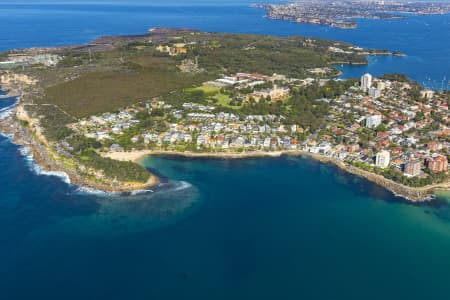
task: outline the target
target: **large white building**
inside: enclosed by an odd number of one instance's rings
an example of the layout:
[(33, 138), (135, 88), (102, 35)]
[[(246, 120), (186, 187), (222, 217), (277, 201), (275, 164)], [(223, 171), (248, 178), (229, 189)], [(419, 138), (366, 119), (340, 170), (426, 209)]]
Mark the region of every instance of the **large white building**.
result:
[(388, 151), (384, 150), (382, 151), (381, 151), (376, 154), (375, 165), (378, 167), (382, 168), (386, 168), (389, 166), (390, 160), (390, 154)]
[(367, 91), (372, 85), (372, 75), (367, 73), (361, 77), (360, 84), (360, 86), (362, 90)]
[(381, 115), (371, 115), (366, 117), (366, 127), (370, 128), (374, 128), (378, 127), (381, 123), (382, 119)]
[(378, 88), (372, 87), (370, 87), (368, 91), (369, 96), (373, 98), (374, 99), (376, 99), (380, 97), (381, 96), (381, 92)]

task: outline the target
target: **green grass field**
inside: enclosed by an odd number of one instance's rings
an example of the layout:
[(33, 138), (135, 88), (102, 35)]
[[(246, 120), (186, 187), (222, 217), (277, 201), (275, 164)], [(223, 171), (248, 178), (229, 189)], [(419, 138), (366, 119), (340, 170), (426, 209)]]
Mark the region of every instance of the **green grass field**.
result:
[(206, 85), (202, 85), (202, 86), (191, 88), (186, 89), (187, 92), (202, 91), (204, 92), (206, 96), (215, 96), (220, 90), (220, 88)]
[[(230, 99), (229, 96), (220, 92), (220, 88), (207, 85), (202, 85), (202, 86), (190, 88), (186, 89), (186, 92), (191, 92), (200, 91), (204, 92), (206, 97), (207, 96), (210, 100), (212, 98), (218, 101), (214, 103), (214, 104), (229, 108), (238, 109), (241, 107), (239, 106), (234, 106), (229, 104)], [(212, 100), (211, 103), (213, 103), (214, 102)]]
[(220, 93), (218, 93), (212, 98), (215, 98), (217, 101), (216, 105), (221, 105), (221, 106), (235, 109), (239, 109), (241, 107), (239, 106), (234, 106), (229, 104), (230, 99), (228, 95)]

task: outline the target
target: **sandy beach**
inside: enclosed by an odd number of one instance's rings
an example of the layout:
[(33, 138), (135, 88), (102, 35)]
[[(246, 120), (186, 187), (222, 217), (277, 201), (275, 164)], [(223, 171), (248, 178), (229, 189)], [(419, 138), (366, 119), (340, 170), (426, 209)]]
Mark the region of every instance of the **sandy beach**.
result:
[(301, 151), (275, 151), (271, 152), (259, 151), (242, 152), (238, 153), (228, 152), (215, 152), (217, 153), (209, 152), (202, 153), (190, 152), (171, 151), (145, 150), (135, 150), (137, 151), (113, 152), (101, 153), (102, 156), (121, 161), (129, 161), (138, 162), (147, 156), (154, 155), (168, 155), (189, 157), (208, 158), (208, 157), (212, 158), (235, 159), (257, 157), (278, 157), (284, 154), (299, 155), (306, 154)]

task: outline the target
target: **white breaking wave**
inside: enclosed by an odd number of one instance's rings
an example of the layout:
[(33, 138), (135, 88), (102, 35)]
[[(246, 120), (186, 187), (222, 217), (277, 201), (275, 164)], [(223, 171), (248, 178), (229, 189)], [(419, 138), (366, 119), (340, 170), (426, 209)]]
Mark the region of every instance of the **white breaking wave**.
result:
[(71, 181), (69, 176), (67, 173), (60, 171), (42, 171), (42, 170), (37, 174), (39, 175), (50, 176), (59, 177), (65, 183), (70, 185), (71, 183)]
[(0, 113), (3, 112), (13, 109), (16, 105), (18, 103), (16, 102), (14, 103), (13, 104), (6, 107), (0, 109)]
[(98, 196), (103, 197), (122, 197), (127, 198), (125, 197), (141, 196), (148, 195), (153, 194), (151, 195), (156, 195), (160, 193), (168, 193), (180, 191), (192, 187), (190, 183), (183, 181), (171, 183), (169, 189), (157, 190), (156, 191), (151, 189), (137, 190), (129, 192), (108, 192), (88, 187), (81, 186), (76, 189), (76, 193), (81, 194), (85, 194)]
[(13, 110), (16, 106), (18, 102), (18, 100), (17, 99), (14, 103), (6, 107), (0, 109), (0, 120), (4, 119), (5, 118), (8, 116), (10, 116)]
[[(406, 199), (406, 200), (415, 202), (416, 200), (401, 194), (395, 192), (390, 190), (396, 197), (398, 197)], [(429, 195), (428, 195), (419, 201), (425, 202), (426, 201), (431, 201), (435, 199), (436, 199), (436, 195), (432, 194), (431, 194)]]
[(145, 194), (152, 193), (155, 191), (151, 190), (136, 190), (134, 191), (133, 191), (129, 194), (132, 196), (142, 195)]
[(4, 137), (10, 141), (13, 139), (14, 135), (12, 134), (7, 134), (0, 132), (0, 136)]
[(121, 196), (126, 197), (127, 195), (130, 196), (134, 196), (143, 195), (151, 193), (154, 193), (154, 191), (149, 189), (147, 190), (137, 190), (129, 192), (109, 192), (100, 190), (93, 188), (82, 186), (81, 186), (77, 188), (76, 193), (83, 194), (87, 194), (106, 197), (115, 196)]
[(169, 191), (178, 191), (190, 188), (191, 187), (193, 186), (189, 183), (185, 181), (180, 181), (178, 186), (177, 186), (173, 189)]
[(34, 160), (33, 156), (30, 152), (28, 147), (23, 146), (21, 147), (20, 147), (18, 151), (24, 157), (27, 162), (33, 162)]
[(31, 171), (38, 175), (49, 176), (57, 177), (59, 178), (64, 182), (70, 186), (71, 182), (69, 175), (67, 173), (60, 171), (48, 171), (42, 170), (41, 166), (38, 165), (35, 161), (33, 156), (30, 151), (28, 147), (20, 147), (19, 150), (20, 154), (25, 158)]
[(14, 108), (9, 108), (9, 110), (0, 111), (0, 120), (2, 120), (9, 116), (13, 113), (12, 110)]
[(84, 194), (100, 196), (105, 197), (110, 196), (117, 195), (120, 193), (108, 192), (107, 192), (83, 186), (79, 186), (76, 190), (76, 193), (80, 194)]
[[(60, 171), (44, 171), (35, 161), (33, 156), (28, 147), (23, 146), (17, 151), (23, 156), (29, 167), (31, 171), (38, 175), (59, 177), (63, 182), (69, 185), (71, 184), (71, 180), (67, 173)], [(118, 192), (108, 192), (88, 187), (82, 186), (78, 186), (75, 192), (79, 194), (86, 194), (104, 197), (119, 196), (126, 196), (126, 193)], [(192, 184), (185, 181), (180, 181), (170, 185), (174, 186), (163, 192), (176, 192), (187, 189), (192, 187)], [(154, 193), (156, 194), (154, 190), (148, 189), (138, 190), (133, 191), (128, 194), (130, 196), (136, 196)]]

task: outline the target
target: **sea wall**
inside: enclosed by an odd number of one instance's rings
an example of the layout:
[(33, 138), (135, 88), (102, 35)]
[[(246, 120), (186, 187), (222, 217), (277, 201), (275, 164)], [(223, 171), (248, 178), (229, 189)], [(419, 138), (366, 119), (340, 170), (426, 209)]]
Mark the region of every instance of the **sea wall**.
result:
[(301, 155), (304, 155), (323, 162), (327, 162), (332, 163), (341, 169), (347, 172), (364, 178), (370, 181), (387, 189), (396, 195), (404, 198), (410, 201), (415, 202), (419, 202), (430, 201), (433, 197), (433, 190), (440, 187), (445, 189), (447, 184), (437, 185), (432, 185), (418, 188), (406, 186), (400, 183), (395, 182), (380, 175), (370, 172), (361, 169), (343, 162), (339, 160), (322, 156), (320, 155), (305, 152)]
[(343, 167), (346, 171), (355, 175), (361, 176), (379, 185), (384, 187), (392, 192), (397, 195), (405, 198), (411, 201), (416, 202), (431, 200), (432, 196), (432, 187), (423, 189), (411, 187), (406, 186), (388, 179), (380, 175), (365, 171), (356, 167), (347, 165)]

